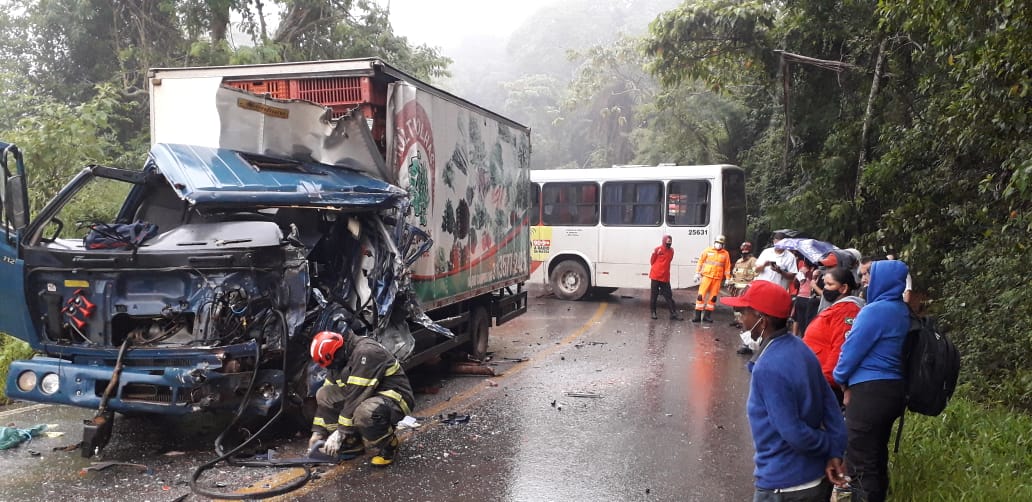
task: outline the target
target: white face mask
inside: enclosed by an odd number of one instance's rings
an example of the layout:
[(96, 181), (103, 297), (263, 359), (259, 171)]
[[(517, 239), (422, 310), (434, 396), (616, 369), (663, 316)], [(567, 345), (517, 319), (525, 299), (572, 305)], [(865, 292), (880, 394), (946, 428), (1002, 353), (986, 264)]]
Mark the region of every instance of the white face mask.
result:
[(759, 323), (761, 319), (758, 319), (751, 329), (744, 331), (740, 333), (740, 337), (744, 345), (748, 346), (748, 347), (754, 351), (757, 351), (759, 347), (759, 339), (762, 332), (754, 338), (752, 332)]
[(721, 249), (723, 248), (723, 244), (719, 243), (715, 243), (714, 246), (715, 249)]

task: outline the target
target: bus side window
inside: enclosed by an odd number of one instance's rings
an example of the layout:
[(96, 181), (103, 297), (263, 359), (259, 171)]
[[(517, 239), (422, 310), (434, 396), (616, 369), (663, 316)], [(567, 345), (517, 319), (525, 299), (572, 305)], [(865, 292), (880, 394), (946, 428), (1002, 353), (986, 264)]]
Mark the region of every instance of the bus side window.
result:
[(545, 183), (542, 189), (543, 211), (542, 224), (547, 225), (556, 225), (581, 226), (596, 225), (598, 220), (598, 184), (593, 182), (573, 182), (569, 183)]
[(669, 185), (667, 203), (667, 224), (674, 226), (706, 226), (709, 222), (710, 200), (710, 186), (708, 181), (702, 180), (687, 180), (683, 181), (671, 181)]
[(603, 207), (604, 217), (603, 224), (607, 226), (660, 226), (662, 215), (662, 202), (663, 188), (661, 182), (655, 181), (616, 181), (605, 183), (603, 191)]

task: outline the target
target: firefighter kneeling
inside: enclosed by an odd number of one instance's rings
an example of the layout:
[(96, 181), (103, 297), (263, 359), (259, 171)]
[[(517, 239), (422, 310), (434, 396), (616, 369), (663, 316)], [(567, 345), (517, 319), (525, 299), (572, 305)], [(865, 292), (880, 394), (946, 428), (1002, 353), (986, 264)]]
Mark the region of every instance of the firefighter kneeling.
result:
[(396, 423), (409, 414), (414, 402), (410, 384), (398, 360), (380, 344), (373, 339), (352, 334), (322, 331), (312, 339), (311, 354), (313, 361), (328, 370), (325, 383), (316, 393), (317, 408), (312, 429), (313, 433), (309, 443), (310, 449), (317, 441), (326, 440), (322, 452), (346, 461), (364, 453), (366, 444), (377, 452), (370, 461), (373, 466), (386, 466), (393, 462), (399, 443), (394, 427)]

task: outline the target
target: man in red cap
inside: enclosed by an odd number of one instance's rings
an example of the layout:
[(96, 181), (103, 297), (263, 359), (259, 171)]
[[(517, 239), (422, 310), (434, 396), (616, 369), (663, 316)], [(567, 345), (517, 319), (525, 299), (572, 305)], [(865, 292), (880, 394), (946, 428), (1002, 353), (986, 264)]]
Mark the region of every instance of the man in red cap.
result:
[(754, 281), (743, 296), (721, 298), (720, 302), (741, 311), (743, 325), (751, 327), (749, 331), (751, 338), (761, 343), (749, 365), (752, 374), (747, 410), (755, 448), (755, 501), (791, 500), (796, 501), (827, 501), (831, 496), (832, 484), (844, 485), (846, 481), (842, 459), (846, 446), (845, 424), (835, 396), (824, 377), (819, 362), (813, 352), (798, 338), (789, 333), (786, 326), (792, 305), (791, 297), (783, 287), (767, 281)]

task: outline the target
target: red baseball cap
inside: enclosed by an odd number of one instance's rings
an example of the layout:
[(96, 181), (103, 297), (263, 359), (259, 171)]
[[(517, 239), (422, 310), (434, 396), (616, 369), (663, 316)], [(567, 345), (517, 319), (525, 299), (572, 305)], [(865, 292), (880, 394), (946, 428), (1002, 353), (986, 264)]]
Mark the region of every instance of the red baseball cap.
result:
[(763, 280), (753, 280), (743, 296), (737, 297), (726, 297), (720, 298), (720, 303), (733, 307), (748, 307), (775, 318), (787, 319), (791, 313), (792, 301), (790, 296), (785, 288), (771, 282)]

